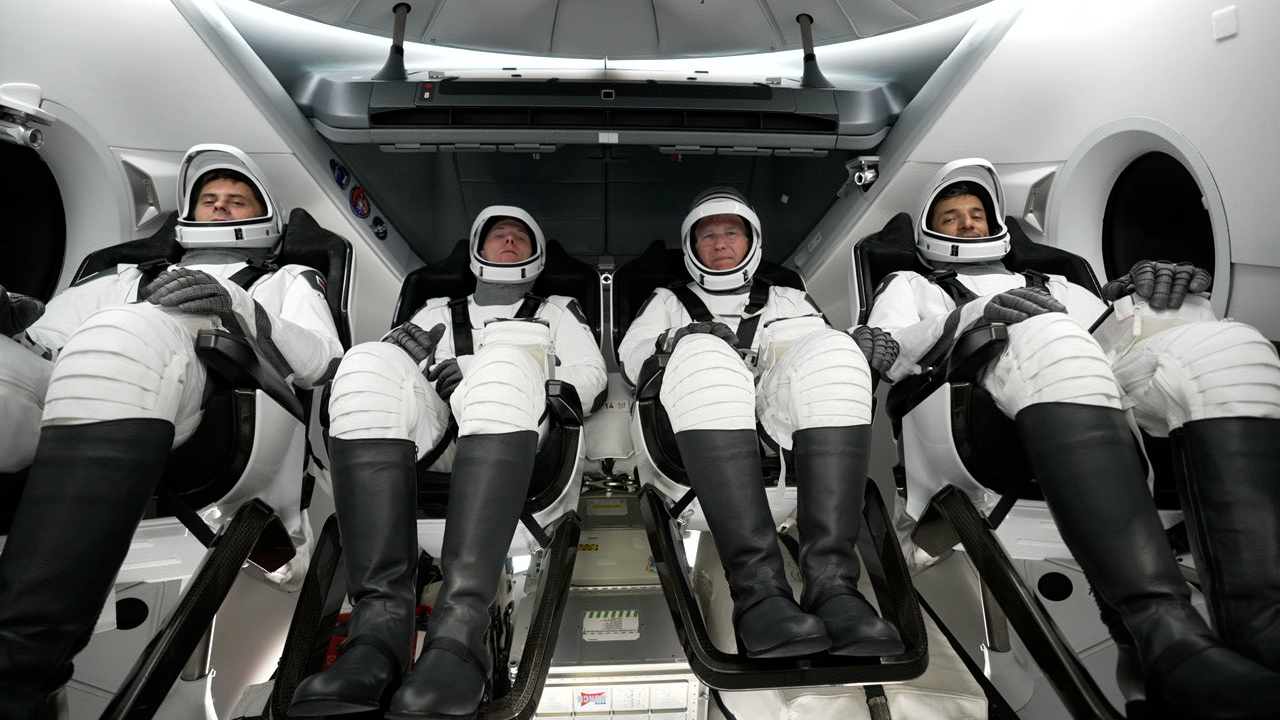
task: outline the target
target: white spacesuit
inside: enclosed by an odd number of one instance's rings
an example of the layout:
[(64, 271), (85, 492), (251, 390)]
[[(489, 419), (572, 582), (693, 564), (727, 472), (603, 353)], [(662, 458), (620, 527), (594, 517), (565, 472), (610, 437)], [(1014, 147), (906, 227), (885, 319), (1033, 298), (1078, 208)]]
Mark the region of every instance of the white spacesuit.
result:
[(329, 670), (306, 679), (298, 688), (289, 713), (298, 717), (376, 709), (407, 667), (414, 621), (417, 542), (415, 523), (417, 461), (428, 460), (434, 469), (452, 469), (441, 562), (446, 576), (433, 611), (429, 637), (411, 675), (392, 698), (390, 717), (471, 717), (478, 709), (491, 668), (484, 640), (502, 566), (527, 495), (537, 447), (546, 429), (546, 380), (554, 378), (573, 386), (587, 414), (607, 384), (604, 360), (576, 300), (564, 296), (537, 298), (527, 294), (545, 264), (546, 242), (536, 221), (520, 207), (490, 206), (474, 220), (471, 235), (471, 268), (477, 279), (477, 291), (463, 302), (435, 297), (381, 341), (352, 347), (338, 368), (329, 405), (333, 482), (353, 608), (345, 651)]
[[(848, 655), (893, 655), (903, 650), (896, 628), (879, 617), (855, 588), (860, 569), (852, 547), (860, 522), (870, 440), (871, 378), (867, 357), (853, 336), (830, 328), (814, 303), (801, 290), (771, 285), (754, 277), (762, 256), (763, 236), (757, 215), (739, 192), (715, 187), (698, 196), (682, 225), (681, 242), (692, 283), (653, 292), (618, 348), (628, 380), (637, 384), (646, 361), (657, 352), (671, 350), (658, 399), (669, 416), (685, 468), (719, 549), (734, 602), (734, 626), (744, 651), (751, 657), (796, 656), (825, 650)], [(801, 607), (794, 602), (783, 569), (761, 474), (757, 419), (767, 434), (795, 458), (799, 492), (797, 516), (801, 540), (800, 564), (806, 581)]]
[[(587, 412), (606, 385), (606, 375), (598, 346), (575, 299), (555, 295), (533, 303), (527, 318), (541, 323), (488, 325), (491, 321), (516, 319), (544, 262), (542, 246), (525, 270), (511, 272), (510, 279), (496, 279), (502, 268), (484, 266), (485, 261), (473, 252), (472, 269), (479, 279), (477, 292), (465, 300), (465, 312), (472, 335), (462, 340), (469, 349), (484, 343), (481, 353), (468, 350), (460, 355), (453, 328), (455, 307), (448, 298), (432, 298), (410, 318), (411, 323), (426, 330), (442, 324), (447, 330), (435, 345), (429, 364), (416, 363), (392, 342), (365, 343), (351, 349), (343, 360), (330, 402), (330, 436), (348, 440), (384, 438), (409, 439), (416, 443), (419, 459), (430, 452), (438, 456), (431, 469), (449, 470), (453, 453), (438, 446), (445, 437), (451, 417), (456, 418), (458, 436), (545, 429), (545, 380), (553, 377), (574, 386)], [(442, 399), (422, 370), (441, 368), (452, 358), (463, 379), (456, 392)], [(523, 209), (494, 205), (481, 212), (474, 227), (473, 238), (492, 218), (511, 216), (527, 222), (542, 243), (536, 222)], [(527, 349), (528, 362), (515, 351), (524, 344), (542, 346), (540, 352), (554, 354), (550, 375)], [(502, 363), (512, 371), (480, 372), (494, 362)]]
[(25, 718), (69, 677), (72, 657), (84, 646), (172, 448), (191, 436), (199, 422), (207, 375), (194, 350), (194, 338), (198, 329), (222, 327), (245, 335), (261, 359), (301, 388), (325, 383), (342, 351), (317, 271), (299, 266), (249, 268), (249, 259), (267, 257), (283, 233), (280, 215), (254, 163), (236, 148), (220, 145), (196, 145), (184, 156), (179, 173), (180, 216), (175, 234), (185, 253), (179, 263), (148, 279), (139, 266), (122, 265), (84, 280), (53, 298), (44, 314), (23, 334), (23, 351), (53, 365), (43, 400), (43, 427), (15, 426), (14, 432), (40, 434), (24, 494), (0, 563), (0, 716)]
[[(1010, 326), (1010, 347), (980, 380), (1009, 417), (1036, 402), (1075, 402), (1133, 409), (1143, 429), (1161, 438), (1189, 421), (1241, 416), (1280, 418), (1280, 368), (1273, 345), (1248, 324), (1217, 320), (1204, 297), (1192, 295), (1178, 308), (1158, 309), (1141, 297), (1121, 318), (1109, 320), (1098, 337), (1090, 340), (1087, 329), (1107, 311), (1107, 305), (1090, 291), (1059, 276), (1048, 276), (1045, 289), (1065, 307), (1065, 315), (1046, 312)], [(983, 316), (991, 297), (1028, 284), (1026, 276), (1007, 270), (999, 261), (1008, 250), (1007, 231), (996, 216), (987, 220), (998, 226), (989, 239), (974, 242), (945, 236), (927, 227), (925, 214), (937, 193), (957, 182), (981, 182), (983, 166), (961, 161), (948, 165), (938, 187), (932, 188), (916, 225), (919, 253), (938, 271), (955, 270), (955, 279), (974, 294), (950, 328), (950, 337)], [(938, 341), (956, 304), (945, 286), (915, 272), (894, 273), (877, 293), (868, 322), (892, 333), (900, 346), (900, 356), (887, 377), (895, 380), (918, 371), (917, 364)], [(1000, 207), (998, 180), (992, 173), (983, 184), (993, 184), (996, 206)], [(953, 257), (950, 247), (961, 248)]]
[(6, 430), (0, 434), (0, 473), (12, 473), (28, 466), (35, 454), (44, 400), (53, 366), (52, 361), (39, 352), (23, 332), (44, 313), (45, 305), (38, 300), (0, 288), (0, 427)]
[[(1143, 261), (1103, 291), (1110, 300), (1129, 294), (1094, 337), (1087, 331), (1108, 309), (1100, 299), (1062, 277), (1013, 273), (1000, 262), (1010, 248), (999, 179), (989, 162), (970, 158), (945, 165), (924, 194), (916, 225), (917, 253), (935, 273), (898, 272), (886, 279), (876, 294), (868, 321), (891, 332), (902, 350), (887, 378), (900, 379), (944, 358), (957, 334), (977, 322), (1008, 322), (1008, 345), (977, 379), (1004, 412), (1014, 418), (1029, 459), (1065, 540), (1103, 600), (1118, 612), (1135, 641), (1144, 667), (1162, 689), (1165, 701), (1194, 709), (1197, 717), (1246, 717), (1252, 708), (1279, 707), (1275, 690), (1261, 690), (1278, 677), (1220, 645), (1189, 604), (1189, 594), (1168, 550), (1124, 411), (1155, 436), (1172, 434), (1188, 470), (1185, 483), (1194, 499), (1187, 508), (1218, 631), (1233, 649), (1276, 670), (1280, 662), (1280, 629), (1276, 599), (1280, 594), (1280, 561), (1275, 478), (1279, 476), (1280, 363), (1271, 344), (1248, 325), (1216, 320), (1198, 291), (1208, 288), (1208, 274), (1188, 265)], [(1254, 520), (1232, 529), (1227, 507), (1262, 506)], [(1214, 703), (1210, 688), (1232, 686), (1237, 709)]]

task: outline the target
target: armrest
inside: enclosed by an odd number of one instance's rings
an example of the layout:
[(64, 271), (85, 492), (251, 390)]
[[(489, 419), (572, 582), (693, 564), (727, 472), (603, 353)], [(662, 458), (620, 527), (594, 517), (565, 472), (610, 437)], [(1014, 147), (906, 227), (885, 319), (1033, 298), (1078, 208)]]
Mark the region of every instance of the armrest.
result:
[(902, 418), (927, 398), (946, 381), (946, 376), (941, 367), (928, 368), (920, 374), (896, 382), (889, 391), (886, 401), (886, 408), (890, 418), (895, 424), (901, 422)]
[(237, 388), (260, 389), (301, 422), (306, 422), (303, 406), (290, 385), (271, 367), (260, 361), (252, 346), (244, 338), (224, 330), (208, 329), (197, 332), (196, 352), (208, 368)]
[(949, 382), (972, 382), (981, 370), (1002, 352), (1008, 341), (1008, 330), (1007, 325), (997, 323), (977, 326), (966, 331), (958, 338), (949, 356), (947, 378)]
[(665, 369), (670, 359), (670, 353), (661, 352), (649, 357), (642, 365), (636, 389), (637, 400), (657, 400), (665, 373)]
[(973, 382), (980, 370), (997, 357), (1007, 344), (1008, 330), (1005, 324), (987, 324), (968, 329), (958, 337), (949, 355), (945, 369), (941, 366), (926, 369), (923, 373), (900, 381), (889, 391), (886, 406), (891, 419), (897, 422), (923, 401), (945, 382)]
[(582, 406), (576, 389), (571, 385), (561, 380), (552, 379), (546, 382), (546, 393), (548, 406), (552, 414), (562, 427), (580, 427), (583, 421), (582, 412)]

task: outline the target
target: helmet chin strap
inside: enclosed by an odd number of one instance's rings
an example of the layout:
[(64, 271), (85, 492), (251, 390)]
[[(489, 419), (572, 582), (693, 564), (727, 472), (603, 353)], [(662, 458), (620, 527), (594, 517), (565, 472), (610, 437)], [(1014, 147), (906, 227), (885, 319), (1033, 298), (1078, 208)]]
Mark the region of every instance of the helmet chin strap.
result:
[(478, 278), (474, 298), (477, 305), (483, 306), (509, 305), (514, 303), (530, 291), (534, 285), (535, 279), (531, 279), (521, 283), (495, 283), (486, 281)]

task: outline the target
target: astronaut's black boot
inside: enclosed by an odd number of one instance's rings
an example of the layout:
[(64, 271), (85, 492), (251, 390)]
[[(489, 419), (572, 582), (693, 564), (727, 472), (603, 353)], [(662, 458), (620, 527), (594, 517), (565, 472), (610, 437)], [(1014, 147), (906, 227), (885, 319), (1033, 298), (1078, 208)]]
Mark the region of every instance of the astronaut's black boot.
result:
[(1192, 548), (1214, 626), (1225, 645), (1274, 670), (1280, 670), (1280, 420), (1239, 417), (1190, 421), (1171, 435), (1180, 460), (1179, 489)]
[(415, 576), (418, 547), (415, 527), (416, 489), (416, 446), (412, 441), (391, 439), (332, 440), (329, 449), (335, 503), (341, 536), (348, 593), (353, 603), (347, 638), (340, 656), (328, 669), (305, 679), (297, 688), (288, 714), (301, 717), (347, 714), (385, 707), (407, 668), (415, 619)]
[(1097, 592), (1118, 612), (1135, 640), (1148, 685), (1147, 702), (1163, 718), (1174, 712), (1200, 719), (1245, 718), (1274, 718), (1280, 706), (1280, 676), (1222, 645), (1190, 603), (1190, 591), (1176, 565), (1155, 508), (1129, 427), (1120, 410), (1070, 403), (1040, 403), (1023, 409), (1015, 419), (1021, 440), (1062, 537)]
[(0, 719), (13, 720), (53, 717), (56, 694), (72, 675), (74, 656), (86, 646), (163, 469), (174, 439), (174, 425), (158, 419), (131, 419), (44, 427), (22, 498), (0, 559)]
[(486, 638), (490, 625), (490, 607), (494, 603), (504, 563), (527, 495), (539, 439), (533, 430), (510, 433), (466, 436), (458, 438), (449, 491), (445, 533), (440, 560), (445, 577), (429, 622), (427, 643), (411, 674), (394, 697), (387, 717), (396, 720), (463, 720), (474, 717), (486, 693), (492, 668)]
[(1106, 603), (1098, 592), (1090, 591), (1099, 610), (1100, 619), (1114, 642), (1117, 653), (1115, 676), (1118, 689), (1126, 704), (1125, 717), (1142, 717), (1134, 711), (1135, 704), (1145, 701), (1146, 686), (1135, 640), (1125, 625), (1120, 613)]
[(760, 463), (758, 438), (754, 430), (685, 430), (675, 436), (691, 484), (698, 497), (725, 570), (734, 607), (733, 622), (741, 648), (748, 657), (783, 657), (804, 655), (827, 650), (831, 645), (820, 619), (801, 610), (788, 583), (772, 517), (768, 507)]
[(805, 429), (793, 432), (793, 454), (797, 468), (798, 502), (798, 526), (800, 537), (799, 563), (805, 582), (801, 605), (804, 610), (821, 618), (832, 644), (830, 653), (857, 656), (885, 656), (902, 654), (904, 647), (897, 629), (880, 617), (857, 588), (861, 565), (855, 551), (856, 539), (862, 525), (865, 487), (870, 451), (871, 426), (864, 425)]

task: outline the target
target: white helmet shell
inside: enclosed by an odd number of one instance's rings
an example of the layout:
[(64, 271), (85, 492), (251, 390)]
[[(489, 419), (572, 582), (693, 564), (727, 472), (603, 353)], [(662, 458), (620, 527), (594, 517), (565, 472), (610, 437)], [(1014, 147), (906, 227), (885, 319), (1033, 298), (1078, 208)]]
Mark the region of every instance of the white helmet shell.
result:
[[(178, 174), (179, 217), (175, 231), (177, 240), (185, 249), (214, 248), (231, 248), (254, 249), (271, 248), (277, 243), (283, 231), (283, 226), (275, 201), (262, 180), (263, 175), (259, 167), (242, 151), (232, 146), (220, 144), (200, 144), (189, 149), (182, 160)], [(197, 182), (208, 173), (215, 170), (231, 170), (245, 176), (253, 185), (264, 200), (266, 214), (260, 217), (237, 221), (197, 221), (192, 218), (197, 192)]]
[[(541, 272), (545, 264), (545, 240), (539, 225), (527, 211), (515, 206), (495, 205), (484, 208), (477, 216), (471, 228), (470, 249), (470, 267), (476, 279), (499, 284), (511, 284), (525, 282), (535, 279)], [(480, 255), (488, 228), (502, 218), (512, 218), (525, 224), (531, 232), (532, 254), (528, 259), (515, 263), (497, 263), (486, 260)]]
[[(993, 165), (987, 160), (979, 158), (967, 158), (948, 163), (937, 173), (923, 196), (915, 227), (917, 252), (927, 262), (976, 263), (1002, 259), (1010, 250), (1009, 232), (1004, 223), (1004, 208), (1002, 186)], [(987, 197), (981, 198), (986, 206), (989, 235), (981, 238), (957, 238), (929, 229), (930, 212), (939, 196), (949, 187), (960, 182), (966, 182), (984, 191)]]
[[(763, 236), (758, 216), (741, 193), (730, 187), (716, 187), (704, 191), (695, 198), (691, 209), (684, 219), (681, 227), (682, 247), (686, 268), (693, 280), (708, 291), (720, 292), (733, 290), (750, 283), (761, 261)], [(747, 225), (751, 234), (749, 247), (742, 261), (733, 268), (725, 270), (714, 270), (705, 266), (697, 256), (694, 232), (699, 221), (705, 218), (725, 214), (739, 215)]]

